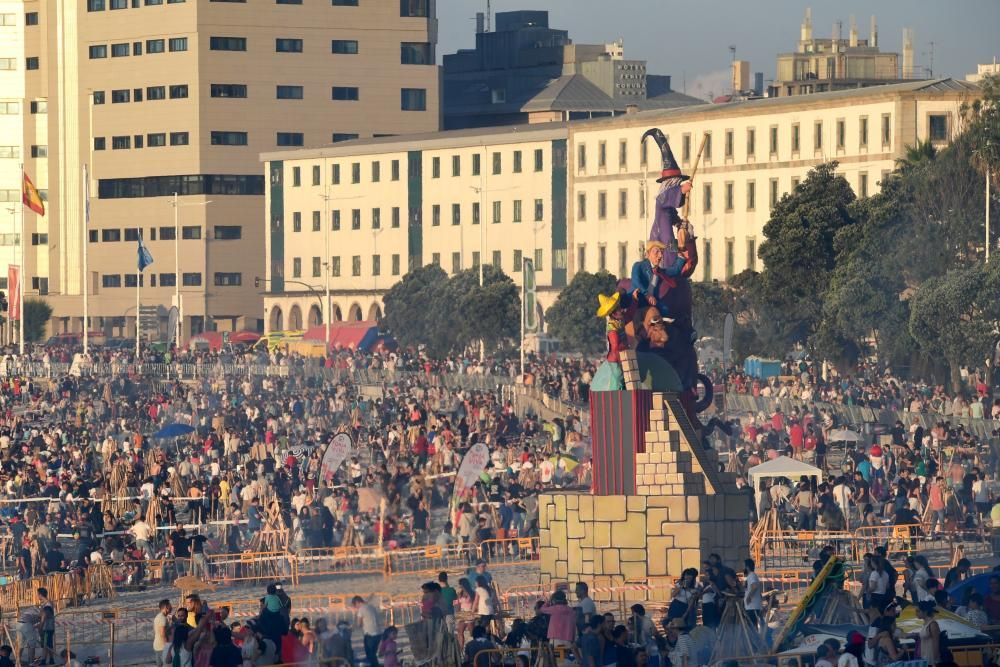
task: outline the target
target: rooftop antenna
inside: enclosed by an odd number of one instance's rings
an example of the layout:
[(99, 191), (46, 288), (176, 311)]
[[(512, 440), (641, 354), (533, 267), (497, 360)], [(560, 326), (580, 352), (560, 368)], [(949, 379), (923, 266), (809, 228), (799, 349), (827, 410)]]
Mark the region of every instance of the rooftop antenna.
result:
[(929, 67), (928, 78), (934, 79), (933, 71), (934, 73), (934, 50), (935, 42), (930, 40), (929, 44), (930, 52), (929, 56), (930, 60)]

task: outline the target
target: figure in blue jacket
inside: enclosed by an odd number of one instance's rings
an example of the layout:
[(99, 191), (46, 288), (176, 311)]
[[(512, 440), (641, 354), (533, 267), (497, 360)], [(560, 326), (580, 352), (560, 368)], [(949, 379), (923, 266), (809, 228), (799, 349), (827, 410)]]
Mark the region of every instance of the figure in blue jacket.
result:
[(671, 264), (665, 268), (661, 268), (664, 252), (666, 248), (665, 244), (659, 241), (651, 240), (646, 243), (646, 258), (633, 264), (631, 275), (631, 286), (633, 298), (641, 304), (656, 308), (664, 318), (669, 318), (669, 310), (665, 303), (661, 302), (661, 297), (666, 295), (667, 291), (677, 285), (674, 278), (680, 275), (686, 260), (684, 253), (678, 253)]

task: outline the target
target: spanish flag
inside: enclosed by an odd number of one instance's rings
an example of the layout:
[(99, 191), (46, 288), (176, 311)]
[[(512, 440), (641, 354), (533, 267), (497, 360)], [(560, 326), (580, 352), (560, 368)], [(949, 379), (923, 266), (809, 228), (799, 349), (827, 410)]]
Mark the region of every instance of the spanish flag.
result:
[(45, 212), (45, 208), (44, 203), (39, 192), (32, 182), (27, 173), (23, 173), (23, 189), (22, 198), (23, 204), (36, 213), (44, 216)]

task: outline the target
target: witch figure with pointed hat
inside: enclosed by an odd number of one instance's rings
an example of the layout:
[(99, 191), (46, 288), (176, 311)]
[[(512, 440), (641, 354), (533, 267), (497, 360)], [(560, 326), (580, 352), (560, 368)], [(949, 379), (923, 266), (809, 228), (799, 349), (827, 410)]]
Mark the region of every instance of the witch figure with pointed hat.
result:
[[(678, 215), (678, 209), (682, 208), (692, 186), (689, 176), (683, 174), (673, 155), (666, 137), (659, 128), (651, 128), (642, 135), (642, 142), (651, 137), (660, 148), (662, 161), (661, 174), (657, 181), (661, 186), (656, 199), (654, 220), (649, 236), (649, 241), (658, 241), (666, 246), (660, 266), (665, 269), (674, 264), (679, 251), (685, 255), (685, 261), (682, 271), (683, 276), (690, 276), (697, 261), (694, 238), (690, 233), (688, 224)], [(675, 228), (680, 231), (675, 235)]]

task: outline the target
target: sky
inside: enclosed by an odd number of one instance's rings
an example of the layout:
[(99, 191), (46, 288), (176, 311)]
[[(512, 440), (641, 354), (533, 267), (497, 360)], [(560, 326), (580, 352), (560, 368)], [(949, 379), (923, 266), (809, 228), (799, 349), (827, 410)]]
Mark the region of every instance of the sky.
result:
[[(492, 0), (492, 12), (525, 9), (548, 9), (550, 27), (567, 30), (575, 43), (602, 43), (623, 37), (626, 57), (647, 60), (649, 74), (671, 74), (673, 89), (701, 98), (728, 91), (730, 46), (735, 46), (737, 59), (751, 61), (751, 72), (763, 71), (765, 81), (774, 78), (777, 53), (794, 51), (806, 7), (812, 7), (814, 37), (830, 37), (835, 21), (843, 21), (843, 38), (848, 36), (850, 14), (856, 17), (860, 38), (868, 38), (870, 15), (877, 17), (880, 49), (901, 52), (903, 27), (914, 29), (915, 65), (926, 68), (933, 66), (933, 76), (962, 78), (976, 70), (976, 65), (1000, 58), (1000, 0), (841, 0), (837, 2), (795, 0), (539, 0)], [(474, 46), (474, 14), (485, 10), (486, 0), (436, 0), (439, 25), (439, 55)]]

